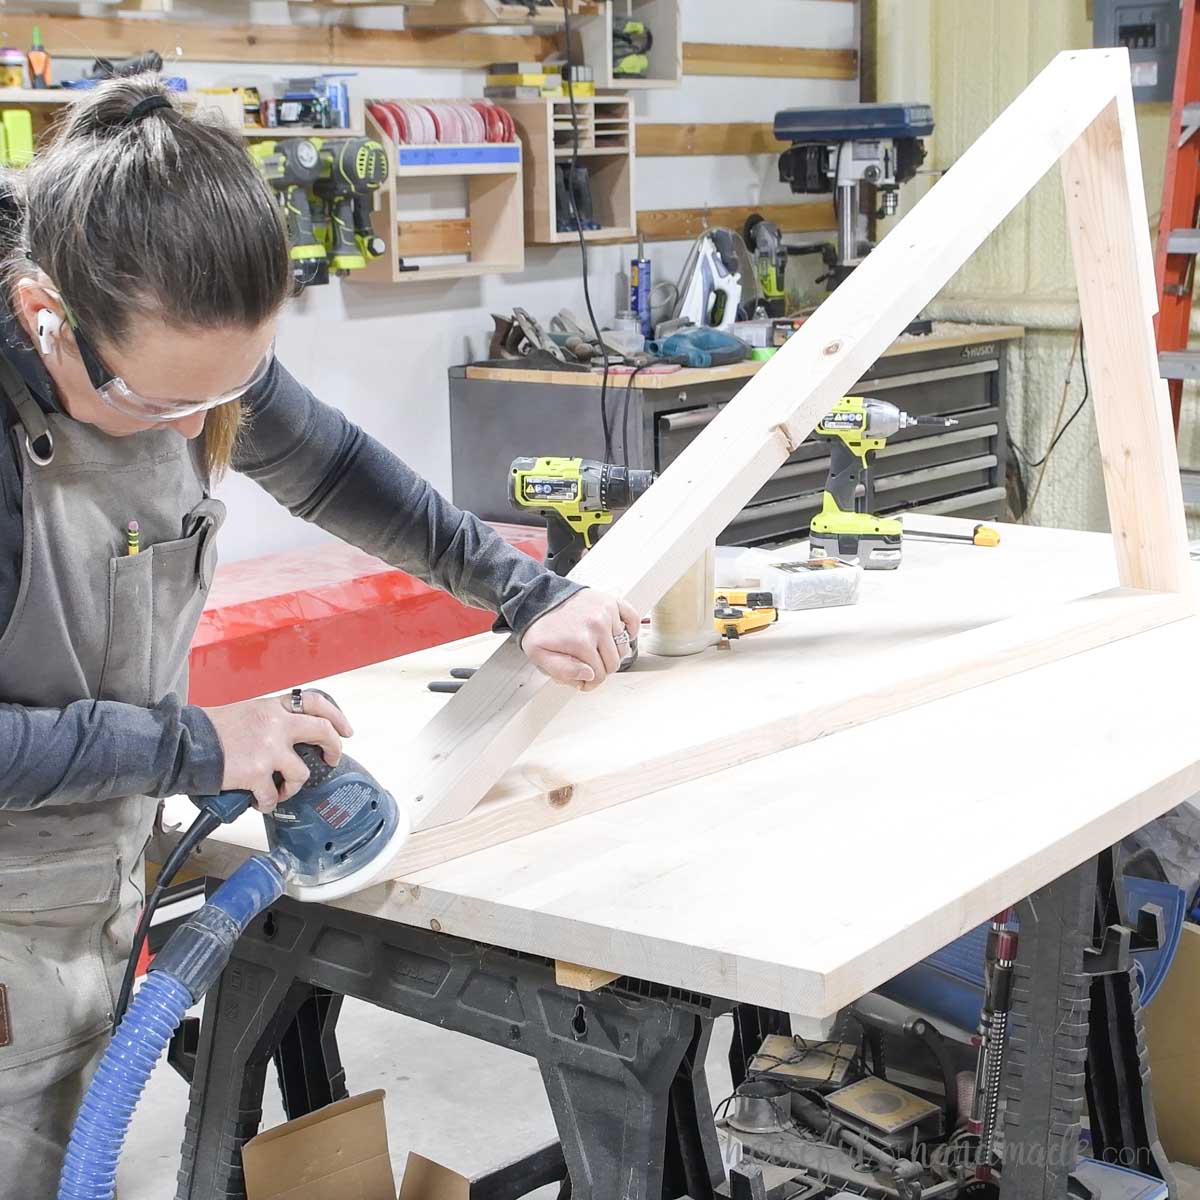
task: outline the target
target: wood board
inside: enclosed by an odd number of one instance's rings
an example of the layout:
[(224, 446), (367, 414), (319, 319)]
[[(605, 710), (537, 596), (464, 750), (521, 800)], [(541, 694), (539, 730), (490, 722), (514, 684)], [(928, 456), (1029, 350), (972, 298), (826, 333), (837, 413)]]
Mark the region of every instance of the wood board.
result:
[[(1153, 277), (1126, 50), (1065, 51), (1043, 71), (805, 324), (703, 431), (571, 574), (578, 582), (615, 592), (643, 613), (670, 587), (876, 358), (1045, 173), (1061, 159), (1085, 330), (1101, 357), (1092, 381), (1121, 586), (1184, 596), (1183, 602), (1140, 607), (1147, 625), (1178, 618), (1192, 603), (1183, 507), (1165, 384), (1158, 380), (1152, 328)], [(569, 691), (541, 676), (510, 639), (425, 728), (415, 747), (412, 782), (405, 792), (417, 831), (464, 817), (569, 700)], [(1079, 610), (1077, 637), (1069, 614), (1047, 616), (1057, 636), (1041, 640), (1033, 654), (1016, 653), (1020, 630), (1008, 630), (991, 653), (974, 640), (967, 650), (970, 685), (1105, 642), (1104, 622), (1088, 607)], [(928, 696), (928, 680), (919, 674), (891, 681), (914, 704)], [(1124, 636), (1130, 627), (1113, 623), (1113, 636)], [(953, 687), (954, 663), (941, 669)]]
[(741, 231), (748, 217), (756, 213), (777, 224), (783, 233), (815, 233), (836, 229), (836, 219), (832, 204), (824, 200), (779, 203), (751, 206), (710, 206), (699, 208), (639, 209), (636, 214), (636, 224), (639, 233), (648, 240), (692, 240), (708, 229), (723, 227)]
[[(1200, 750), (1194, 736), (1190, 673), (1178, 668), (1200, 656), (1200, 621), (1190, 619), (775, 754), (438, 865), (338, 902), (340, 907), (664, 984), (819, 1018), (828, 1014), (1200, 789)], [(438, 705), (414, 677), (400, 687), (392, 663), (333, 680), (359, 729), (352, 749), (392, 786), (404, 776), (403, 722), (425, 704)], [(1048, 577), (1033, 603), (1079, 588), (1101, 590), (1116, 578), (1111, 549), (1097, 536), (1030, 530), (1029, 567)], [(592, 727), (592, 744), (615, 755), (646, 721), (645, 707), (620, 703), (601, 688), (562, 717)], [(856, 647), (824, 627), (809, 658), (823, 676), (841, 648), (843, 669), (863, 669), (900, 628), (865, 633), (888, 607), (880, 603), (842, 611), (863, 621)], [(262, 822), (252, 815), (206, 842), (199, 865), (223, 875), (262, 842)], [(951, 585), (944, 609), (925, 617), (907, 603), (896, 616), (907, 636), (931, 638), (972, 618), (961, 610), (964, 590)], [(931, 587), (946, 567), (945, 557), (989, 552), (921, 544)], [(973, 587), (975, 617), (1012, 607)], [(704, 697), (741, 698), (724, 675)], [(424, 675), (451, 662), (429, 650), (421, 654)], [(371, 712), (374, 697), (392, 695), (398, 703), (391, 711)], [(771, 661), (763, 641), (750, 681)], [(192, 808), (172, 801), (173, 815)]]
[(775, 138), (772, 123), (741, 122), (723, 123), (654, 123), (639, 120), (637, 129), (638, 155), (644, 157), (711, 155), (741, 155), (780, 154), (791, 145)]
[[(644, 655), (638, 667), (566, 709), (491, 790), (465, 819), (416, 831), (390, 868), (391, 877), (406, 879), (431, 866), (682, 783), (700, 780), (732, 761), (745, 762), (824, 737), (862, 719), (864, 707), (880, 717), (895, 709), (895, 679), (922, 680), (926, 700), (944, 693), (970, 661), (961, 644), (979, 643), (975, 658), (1001, 652), (1024, 657), (1058, 636), (1084, 637), (1113, 620), (1104, 609), (1111, 603), (1131, 634), (1159, 616), (1153, 606), (1176, 602), (1168, 595), (1100, 600), (1117, 577), (1111, 538), (1002, 524), (1002, 545), (994, 550), (930, 541), (912, 541), (900, 570), (865, 574), (856, 606), (781, 615), (778, 625), (727, 650), (673, 661)], [(503, 638), (489, 633), (318, 682), (345, 706), (358, 732), (351, 749), (395, 795), (406, 787), (414, 737), (448, 700), (427, 690), (429, 681), (447, 678), (450, 668), (477, 666)], [(971, 527), (961, 519), (921, 515), (920, 527), (956, 533)], [(1090, 626), (1078, 619), (1071, 605), (1101, 612)]]
[[(5, 18), (5, 32), (10, 45), (29, 45), (36, 26), (56, 56), (86, 58), (100, 57), (125, 58), (155, 47), (162, 53), (169, 69), (181, 68), (189, 62), (223, 62), (336, 66), (375, 66), (482, 69), (496, 59), (497, 40), (485, 32), (414, 31), (334, 25), (215, 23), (171, 19), (150, 21), (103, 17), (8, 13)], [(560, 44), (555, 37), (542, 34), (505, 34), (504, 54), (524, 60), (542, 60), (556, 53)]]
[(855, 79), (858, 68), (858, 55), (855, 49), (838, 49), (786, 47), (766, 45), (685, 43), (683, 47), (683, 74), (688, 75), (749, 76), (755, 78), (806, 78)]

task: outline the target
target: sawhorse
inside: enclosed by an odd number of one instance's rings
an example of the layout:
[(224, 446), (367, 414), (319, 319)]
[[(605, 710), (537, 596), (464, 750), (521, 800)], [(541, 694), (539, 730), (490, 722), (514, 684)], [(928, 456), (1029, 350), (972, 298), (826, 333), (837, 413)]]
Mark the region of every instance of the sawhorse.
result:
[[(245, 1200), (240, 1148), (259, 1131), (267, 1068), (275, 1060), (286, 1116), (299, 1117), (347, 1095), (335, 1028), (346, 995), (533, 1056), (539, 1063), (560, 1141), (473, 1182), (471, 1200), (512, 1200), (569, 1175), (571, 1200), (709, 1200), (724, 1177), (704, 1068), (713, 1020), (733, 1011), (732, 1075), (738, 1084), (762, 1033), (786, 1031), (787, 1015), (625, 978), (592, 993), (558, 985), (553, 961), (337, 909), (283, 900), (253, 922), (206, 1003), (198, 1044), (176, 1043), (174, 1063), (193, 1083), (176, 1200)], [(1097, 990), (1128, 999), (1128, 931), (1111, 903), (1113, 875), (1103, 859), (1084, 863), (1023, 901), (1012, 1028), (1004, 1065), (1006, 1162), (999, 1193), (1004, 1200), (1064, 1200), (1075, 1159), (1086, 1089), (1096, 1111), (1119, 1104), (1139, 1117), (1132, 1136), (1168, 1174), (1153, 1125), (1139, 1020), (1133, 1028), (1132, 1056), (1105, 1054), (1086, 1075), (1090, 1009)], [(1091, 1028), (1094, 1059), (1100, 1033)]]
[(570, 1174), (572, 1200), (658, 1200), (662, 1195), (707, 1198), (724, 1176), (703, 1066), (714, 1019), (733, 1008), (729, 1002), (627, 979), (589, 994), (557, 985), (553, 961), (332, 908), (283, 900), (252, 923), (207, 999), (198, 1044), (177, 1047), (174, 1060), (193, 1082), (176, 1200), (245, 1200), (240, 1148), (259, 1131), (267, 1068), (276, 1060), (286, 1115), (296, 1118), (348, 1094), (336, 1041), (336, 1024), (343, 997), (352, 997), (537, 1058), (561, 1142), (476, 1183), (472, 1200), (511, 1200)]

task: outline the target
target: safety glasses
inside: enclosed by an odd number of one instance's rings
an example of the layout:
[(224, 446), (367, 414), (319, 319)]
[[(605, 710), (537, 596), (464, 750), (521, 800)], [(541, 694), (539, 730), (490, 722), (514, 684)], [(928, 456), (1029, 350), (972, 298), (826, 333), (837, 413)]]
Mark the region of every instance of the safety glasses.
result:
[(274, 360), (275, 344), (273, 340), (265, 355), (252, 374), (242, 385), (218, 396), (198, 402), (144, 396), (128, 385), (125, 380), (107, 368), (92, 344), (77, 326), (71, 325), (75, 341), (92, 386), (106, 405), (121, 415), (143, 422), (160, 423), (175, 421), (222, 406), (242, 398), (266, 377)]

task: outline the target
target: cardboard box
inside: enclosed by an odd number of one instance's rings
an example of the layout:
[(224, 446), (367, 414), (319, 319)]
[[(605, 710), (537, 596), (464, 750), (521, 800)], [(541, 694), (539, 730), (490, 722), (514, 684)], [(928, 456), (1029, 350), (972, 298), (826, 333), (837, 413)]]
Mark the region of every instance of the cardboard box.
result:
[(378, 1090), (342, 1101), (266, 1132), (249, 1141), (243, 1150), (247, 1200), (396, 1200), (396, 1186), (389, 1153), (383, 1101), (385, 1092)]
[(399, 1200), (470, 1200), (471, 1181), (460, 1173), (414, 1152), (409, 1152), (403, 1176)]
[(1188, 923), (1183, 927), (1180, 945), (1169, 972), (1160, 989), (1145, 1010), (1146, 1035), (1150, 1058), (1151, 1082), (1159, 1132), (1164, 1149), (1172, 1161), (1200, 1167), (1200, 1089), (1196, 1083), (1200, 1070), (1200, 1041), (1197, 1037), (1197, 999), (1200, 995), (1200, 926)]
[[(514, 1187), (518, 1179), (530, 1184), (530, 1174), (527, 1154), (521, 1153), (510, 1163), (499, 1166), (495, 1165), (468, 1175), (411, 1151), (406, 1162), (399, 1200), (469, 1200), (484, 1193), (495, 1194), (498, 1176), (505, 1176), (507, 1184)], [(556, 1138), (535, 1152), (538, 1165), (534, 1173), (540, 1177), (542, 1184), (560, 1180), (565, 1172), (561, 1150)], [(519, 1168), (514, 1174), (512, 1167)]]

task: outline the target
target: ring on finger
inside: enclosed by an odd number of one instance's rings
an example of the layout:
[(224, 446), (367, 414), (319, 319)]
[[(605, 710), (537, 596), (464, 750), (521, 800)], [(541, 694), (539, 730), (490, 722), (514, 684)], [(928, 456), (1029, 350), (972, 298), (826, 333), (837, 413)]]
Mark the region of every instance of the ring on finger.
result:
[(628, 630), (624, 628), (618, 632), (613, 634), (613, 640), (615, 644), (619, 646), (628, 645), (631, 640)]
[(290, 695), (290, 708), (293, 713), (300, 714), (304, 714), (304, 700), (302, 688), (292, 688)]

